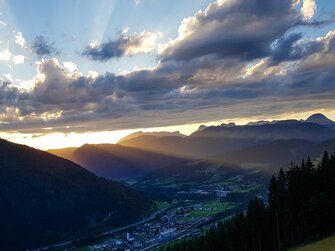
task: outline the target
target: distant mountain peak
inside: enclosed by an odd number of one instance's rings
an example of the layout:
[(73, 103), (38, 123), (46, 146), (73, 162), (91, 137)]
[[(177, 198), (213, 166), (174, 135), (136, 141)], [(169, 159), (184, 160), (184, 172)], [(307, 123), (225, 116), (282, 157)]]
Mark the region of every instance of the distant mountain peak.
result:
[(246, 125), (250, 126), (259, 125), (269, 124), (272, 122), (265, 120), (262, 120), (258, 121), (250, 122)]
[(325, 115), (320, 113), (315, 113), (317, 114), (314, 114), (307, 118), (306, 121), (307, 122), (315, 123), (323, 125), (331, 125), (335, 124), (335, 122), (326, 117)]
[(234, 127), (237, 125), (233, 122), (229, 122), (231, 123), (222, 123), (221, 126), (224, 127)]
[(75, 151), (79, 149), (90, 149), (94, 148), (94, 145), (86, 143), (76, 149)]
[(199, 132), (207, 128), (208, 127), (204, 125), (200, 125), (199, 128), (194, 132)]
[(131, 134), (119, 140), (118, 144), (122, 143), (123, 142), (131, 139), (136, 138), (143, 136), (158, 137), (172, 137), (170, 136), (179, 137), (185, 137), (185, 135), (180, 133), (179, 131), (171, 132), (162, 131), (160, 132), (144, 132), (140, 131)]

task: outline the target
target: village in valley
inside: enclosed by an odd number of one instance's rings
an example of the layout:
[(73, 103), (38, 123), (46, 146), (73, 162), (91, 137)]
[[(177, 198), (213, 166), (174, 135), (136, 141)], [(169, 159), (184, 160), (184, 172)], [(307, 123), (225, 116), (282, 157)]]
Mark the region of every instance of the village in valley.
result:
[[(194, 204), (186, 201), (183, 206), (177, 206), (178, 204), (170, 206), (166, 203), (169, 206), (160, 210), (152, 219), (148, 221), (120, 232), (112, 233), (105, 233), (106, 238), (98, 244), (91, 245), (87, 247), (90, 250), (102, 251), (105, 250), (151, 250), (164, 244), (175, 240), (199, 235), (207, 228), (212, 224), (216, 224), (213, 221), (214, 217), (217, 213), (232, 209), (237, 206), (233, 203), (223, 203), (216, 201), (205, 203), (198, 203)], [(160, 203), (163, 207), (165, 203)]]
[(239, 182), (227, 182), (225, 186), (214, 184), (210, 184), (184, 189), (179, 188), (175, 190), (173, 195), (174, 199), (170, 202), (155, 202), (158, 210), (149, 217), (139, 222), (128, 227), (110, 231), (102, 234), (98, 242), (79, 248), (84, 251), (93, 250), (98, 251), (117, 250), (153, 250), (158, 249), (166, 244), (170, 244), (176, 241), (187, 238), (198, 236), (202, 234), (207, 230), (215, 226), (221, 221), (230, 217), (238, 210), (244, 210), (245, 206), (241, 197), (235, 195), (251, 193), (260, 198), (265, 198), (265, 194), (259, 189), (258, 184), (247, 182), (239, 177)]

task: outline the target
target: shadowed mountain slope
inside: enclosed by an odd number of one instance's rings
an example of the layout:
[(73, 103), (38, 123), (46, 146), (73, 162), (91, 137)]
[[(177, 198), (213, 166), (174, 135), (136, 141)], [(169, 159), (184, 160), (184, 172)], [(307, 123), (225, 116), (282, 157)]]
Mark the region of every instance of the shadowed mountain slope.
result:
[(106, 144), (98, 144), (94, 145), (86, 144), (70, 152), (59, 150), (58, 152), (54, 150), (49, 151), (71, 160), (79, 164), (98, 175), (107, 178), (116, 179), (147, 174), (173, 164), (179, 163), (182, 159), (166, 155), (133, 148), (121, 146), (122, 145)]
[(332, 121), (319, 114), (309, 117), (313, 122), (290, 120), (269, 122), (263, 121), (242, 126), (238, 126), (232, 123), (218, 126), (204, 127), (187, 137), (176, 136), (175, 133), (143, 133), (133, 134), (123, 139), (117, 144), (109, 144), (87, 145), (77, 148), (50, 150), (51, 152), (80, 164), (89, 170), (100, 176), (115, 179), (134, 177), (140, 175), (159, 174), (170, 173), (186, 167), (195, 160), (209, 160), (224, 166), (229, 166), (260, 169), (270, 172), (275, 172), (278, 168), (287, 166), (292, 162), (299, 162), (306, 155), (316, 157), (325, 150), (331, 150), (331, 142), (324, 141), (335, 137), (335, 132), (328, 127), (315, 122), (327, 122)]
[(319, 145), (311, 141), (305, 140), (277, 140), (272, 142), (249, 147), (244, 148), (236, 151), (225, 153), (215, 156), (211, 159), (221, 162), (222, 161), (247, 168), (255, 168), (270, 171), (268, 172), (273, 172), (281, 168), (287, 167), (292, 163), (299, 163), (305, 155), (314, 155)]
[(62, 238), (67, 234), (72, 234), (89, 226), (100, 224), (110, 214), (110, 222), (114, 225), (118, 225), (143, 216), (148, 212), (152, 205), (150, 200), (144, 195), (115, 182), (100, 178), (76, 164), (48, 153), (25, 146), (12, 143), (0, 139), (0, 236), (1, 250), (21, 250), (38, 246), (58, 240), (62, 233)]
[(326, 126), (315, 123), (291, 120), (279, 121), (273, 123), (239, 126), (231, 125), (212, 126), (196, 132), (189, 136), (184, 138), (176, 137), (168, 137), (142, 136), (121, 141), (120, 144), (124, 146), (131, 147), (168, 154), (190, 158), (207, 158), (214, 155), (230, 152), (257, 145), (269, 143), (276, 140), (307, 140), (317, 143), (335, 137), (335, 132)]
[(221, 154), (210, 158), (208, 158), (217, 162), (222, 162), (247, 168), (255, 168), (270, 172), (272, 173), (282, 168), (288, 167), (291, 163), (299, 163), (305, 156), (309, 156), (314, 159), (319, 157), (326, 151), (331, 152), (335, 150), (335, 139), (333, 138), (320, 143), (317, 143), (306, 140), (277, 140), (267, 143), (244, 148), (239, 150)]
[(335, 130), (335, 122), (331, 120), (324, 115), (319, 113), (312, 115), (308, 118), (307, 117), (306, 122), (314, 123), (318, 124), (323, 125), (331, 129)]

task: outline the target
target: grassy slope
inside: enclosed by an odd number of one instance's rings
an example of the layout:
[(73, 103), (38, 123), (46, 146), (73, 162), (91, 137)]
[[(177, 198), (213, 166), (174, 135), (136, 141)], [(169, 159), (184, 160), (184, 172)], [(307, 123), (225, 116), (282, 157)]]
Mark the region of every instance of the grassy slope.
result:
[(287, 251), (335, 251), (335, 235), (332, 236), (318, 241), (309, 244), (293, 248), (292, 248)]

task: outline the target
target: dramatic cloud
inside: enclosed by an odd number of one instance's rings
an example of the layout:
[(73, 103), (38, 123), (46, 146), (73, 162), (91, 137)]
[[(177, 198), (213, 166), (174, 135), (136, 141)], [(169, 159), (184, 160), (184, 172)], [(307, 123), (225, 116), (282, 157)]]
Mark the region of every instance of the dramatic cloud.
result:
[[(295, 112), (317, 109), (328, 109), (335, 105), (335, 30), (317, 38), (307, 38), (295, 28), (302, 24), (309, 24), (302, 13), (300, 1), (276, 0), (222, 0), (210, 4), (207, 8), (184, 20), (180, 26), (178, 37), (162, 47), (159, 54), (160, 60), (155, 68), (120, 74), (107, 73), (102, 76), (93, 71), (83, 74), (74, 62), (60, 63), (57, 59), (39, 60), (37, 67), (37, 74), (30, 82), (33, 88), (26, 90), (6, 79), (0, 83), (0, 103), (6, 105), (0, 106), (1, 131), (15, 130), (35, 133), (46, 127), (52, 132), (111, 130), (162, 126), (225, 118), (260, 115), (272, 115), (276, 113)], [(128, 36), (125, 32), (119, 34), (119, 38), (100, 45), (92, 45), (83, 53), (95, 60), (104, 61), (112, 58), (151, 52), (156, 45), (145, 46), (144, 39), (150, 35)]]
[(137, 35), (130, 36), (126, 33), (128, 33), (128, 29), (127, 29), (117, 35), (119, 36), (115, 40), (111, 40), (105, 43), (100, 44), (93, 42), (88, 46), (82, 54), (89, 57), (93, 60), (100, 61), (106, 61), (115, 58), (119, 58), (125, 56), (133, 56), (139, 54), (144, 54), (152, 52), (156, 47), (156, 42), (160, 35), (160, 34), (151, 33), (145, 31)]
[(8, 80), (4, 80), (0, 78), (0, 113), (1, 121), (11, 121), (11, 117), (10, 114), (5, 112), (6, 110), (11, 109), (15, 110), (18, 109), (13, 106), (19, 105), (17, 103), (17, 98), (19, 94), (19, 90), (15, 87), (11, 85), (11, 84)]
[(292, 61), (301, 59), (307, 56), (322, 50), (324, 45), (322, 41), (316, 40), (310, 40), (304, 39), (300, 33), (291, 33), (286, 36), (282, 37), (274, 42), (272, 51), (271, 52), (271, 64), (277, 64), (284, 61)]
[(177, 38), (161, 48), (161, 57), (163, 61), (172, 60), (186, 61), (208, 55), (213, 55), (219, 58), (235, 58), (241, 60), (252, 60), (268, 56), (271, 52), (271, 45), (276, 39), (280, 39), (287, 32), (292, 28), (302, 24), (309, 24), (305, 22), (306, 16), (312, 15), (311, 9), (314, 9), (312, 1), (304, 1), (302, 13), (298, 10), (295, 1), (289, 0), (270, 0), (266, 1), (252, 0), (220, 0), (209, 5), (204, 11), (200, 11), (191, 17), (185, 18), (179, 28), (179, 34)]
[(262, 57), (266, 55), (270, 45), (274, 40), (279, 37), (297, 22), (299, 17), (295, 11), (291, 8), (291, 1), (287, 0), (272, 0), (262, 3), (262, 8), (259, 8), (259, 1), (253, 0), (248, 0), (234, 1), (220, 1), (210, 4), (205, 11), (200, 11), (195, 15), (191, 17), (185, 18), (179, 28), (179, 33), (178, 37), (167, 45), (162, 52), (162, 60), (189, 60), (199, 57), (213, 54), (219, 57), (228, 58), (233, 57), (248, 60)]
[(44, 56), (48, 56), (60, 54), (59, 53), (51, 44), (49, 44), (43, 36), (37, 36), (31, 45), (31, 47), (33, 51), (36, 55), (40, 57)]

